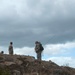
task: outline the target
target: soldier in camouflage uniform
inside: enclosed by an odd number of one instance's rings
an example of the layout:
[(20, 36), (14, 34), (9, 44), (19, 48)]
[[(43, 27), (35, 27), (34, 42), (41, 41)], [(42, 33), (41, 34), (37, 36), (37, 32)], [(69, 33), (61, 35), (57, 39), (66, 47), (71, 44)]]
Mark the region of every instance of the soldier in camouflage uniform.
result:
[(10, 42), (9, 50), (9, 54), (13, 55), (13, 45), (12, 47), (13, 43), (14, 42)]
[(37, 41), (34, 43), (36, 44), (35, 47), (35, 51), (37, 54), (37, 59), (41, 61), (41, 54), (44, 49), (41, 43)]

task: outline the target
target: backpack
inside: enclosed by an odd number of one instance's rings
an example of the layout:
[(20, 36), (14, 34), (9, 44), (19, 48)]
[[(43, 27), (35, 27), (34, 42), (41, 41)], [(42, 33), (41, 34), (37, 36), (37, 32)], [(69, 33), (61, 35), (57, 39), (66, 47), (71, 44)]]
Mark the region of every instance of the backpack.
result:
[(44, 49), (41, 43), (40, 44), (40, 50), (43, 51)]

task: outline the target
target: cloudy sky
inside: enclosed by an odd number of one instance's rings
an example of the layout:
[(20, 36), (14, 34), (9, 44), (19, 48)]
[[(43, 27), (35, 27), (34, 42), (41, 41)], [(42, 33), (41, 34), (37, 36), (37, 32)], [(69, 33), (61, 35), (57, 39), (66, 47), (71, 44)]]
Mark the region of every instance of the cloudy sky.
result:
[(31, 55), (36, 57), (36, 53), (34, 52), (34, 48), (35, 44), (34, 44), (36, 40), (40, 41), (43, 44), (44, 48), (44, 52), (42, 54), (42, 58), (45, 60), (53, 60), (51, 61), (58, 63), (56, 64), (62, 65), (69, 64), (69, 66), (74, 67), (75, 67), (75, 54), (74, 56), (75, 50), (75, 0), (0, 0), (0, 51), (2, 51), (2, 50), (6, 53), (8, 53), (8, 48), (10, 40), (11, 41), (13, 41), (14, 49), (14, 53), (16, 54)]

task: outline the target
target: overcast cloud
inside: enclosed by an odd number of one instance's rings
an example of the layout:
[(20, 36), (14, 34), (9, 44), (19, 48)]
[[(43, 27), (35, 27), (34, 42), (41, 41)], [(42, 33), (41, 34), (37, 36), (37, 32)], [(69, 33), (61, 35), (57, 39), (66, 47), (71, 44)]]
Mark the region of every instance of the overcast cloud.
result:
[[(65, 66), (74, 67), (75, 69), (75, 58), (69, 57), (52, 57), (47, 60), (51, 60), (61, 66)], [(73, 62), (72, 63), (72, 61), (73, 61)]]
[(35, 40), (39, 40), (40, 41), (44, 44), (51, 43), (64, 43), (68, 41), (72, 41), (75, 40), (75, 34), (74, 36), (75, 30), (75, 9), (74, 11), (75, 5), (74, 6), (75, 0), (45, 0), (15, 0), (11, 1), (13, 0), (0, 0), (0, 34), (1, 40), (0, 38), (1, 44), (2, 45), (6, 45), (6, 47), (9, 41), (13, 41), (15, 46), (19, 47), (28, 46), (34, 46), (34, 44)]

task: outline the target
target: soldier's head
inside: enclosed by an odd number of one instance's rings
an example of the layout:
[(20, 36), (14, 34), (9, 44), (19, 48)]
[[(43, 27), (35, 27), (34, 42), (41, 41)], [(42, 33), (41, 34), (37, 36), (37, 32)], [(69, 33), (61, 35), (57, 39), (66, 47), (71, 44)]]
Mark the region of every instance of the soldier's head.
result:
[(11, 46), (13, 43), (14, 42), (10, 42)]
[(36, 41), (35, 44), (39, 43), (40, 42)]
[(1, 54), (4, 54), (4, 51), (1, 51)]

